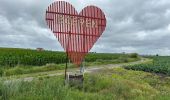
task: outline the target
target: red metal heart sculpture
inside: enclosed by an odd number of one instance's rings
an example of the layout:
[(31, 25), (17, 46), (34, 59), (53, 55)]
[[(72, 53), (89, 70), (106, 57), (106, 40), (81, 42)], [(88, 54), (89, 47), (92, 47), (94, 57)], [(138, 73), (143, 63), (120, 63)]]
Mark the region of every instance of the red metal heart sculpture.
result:
[(106, 25), (106, 19), (104, 14), (100, 8), (93, 6), (88, 6), (83, 9), (79, 14), (77, 12), (73, 6), (67, 2), (63, 1), (58, 1), (51, 4), (46, 11), (46, 21), (48, 26), (54, 34), (58, 39), (58, 40), (61, 44), (61, 45), (67, 53), (71, 61), (78, 66), (81, 64), (85, 56), (90, 50), (93, 46), (94, 44), (102, 34), (105, 29)]

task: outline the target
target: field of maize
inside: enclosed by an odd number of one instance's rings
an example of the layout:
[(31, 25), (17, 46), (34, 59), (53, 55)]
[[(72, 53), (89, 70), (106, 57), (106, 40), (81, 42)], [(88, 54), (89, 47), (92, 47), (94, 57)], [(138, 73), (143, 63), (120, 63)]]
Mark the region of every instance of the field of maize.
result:
[[(0, 48), (0, 66), (7, 66), (12, 67), (18, 65), (24, 65), (39, 66), (44, 65), (49, 63), (53, 63), (58, 64), (65, 63), (66, 58), (66, 54), (64, 52), (52, 51), (40, 51), (27, 49), (9, 48)], [(127, 60), (127, 58), (136, 58), (137, 56), (137, 54), (118, 54), (100, 53), (90, 53), (86, 56), (85, 61), (88, 62), (93, 62), (99, 60), (97, 61), (104, 60), (112, 60), (117, 59), (124, 60), (125, 63)]]

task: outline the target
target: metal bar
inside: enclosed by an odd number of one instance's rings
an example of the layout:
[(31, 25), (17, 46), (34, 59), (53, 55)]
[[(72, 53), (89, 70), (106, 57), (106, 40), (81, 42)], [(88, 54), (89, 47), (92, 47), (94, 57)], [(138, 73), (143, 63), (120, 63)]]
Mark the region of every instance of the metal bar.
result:
[(68, 63), (67, 65), (68, 61), (68, 52), (66, 52), (66, 61), (65, 74), (65, 81), (67, 78), (67, 73)]
[[(63, 45), (64, 40), (63, 35), (65, 34), (61, 34), (60, 32), (60, 36), (62, 47)], [(64, 10), (64, 4), (66, 4), (62, 2), (61, 4), (61, 8), (62, 8), (60, 12), (63, 12)], [(62, 32), (66, 31), (65, 30), (65, 24), (62, 23)], [(63, 17), (64, 17), (64, 16), (63, 15)]]
[[(61, 42), (63, 48), (64, 46), (64, 34), (60, 34), (61, 36)], [(65, 3), (62, 2), (62, 6), (61, 4), (62, 7), (61, 12), (65, 13), (64, 12), (65, 8)], [(65, 24), (62, 24), (62, 31), (65, 31)]]
[[(90, 34), (89, 39), (89, 45), (88, 43), (89, 48), (88, 46), (89, 50), (90, 50), (91, 47), (93, 34), (92, 35), (91, 29), (88, 29), (88, 34)], [(92, 17), (91, 12), (91, 10), (89, 6), (88, 6), (86, 10), (88, 10), (85, 12), (88, 12), (88, 16)], [(90, 13), (89, 14), (89, 12), (90, 12)], [(89, 19), (88, 18), (88, 20), (89, 20)]]
[[(49, 16), (49, 15), (46, 10), (46, 18), (50, 17)], [(49, 28), (49, 21), (47, 19), (47, 24)], [(49, 5), (47, 9), (48, 11), (49, 9)]]
[[(87, 13), (88, 15), (87, 10), (86, 8), (83, 15), (85, 16), (84, 20), (85, 18), (84, 22), (87, 22), (88, 17), (86, 16), (88, 16)], [(84, 35), (83, 36), (83, 40), (85, 39), (85, 34), (86, 36), (88, 32), (87, 31), (87, 27), (82, 28), (85, 29), (83, 33)], [(84, 52), (85, 52), (85, 47), (84, 49), (85, 43), (85, 41), (83, 41), (83, 47), (83, 51)], [(84, 55), (84, 53), (83, 53), (83, 57)]]
[[(89, 36), (90, 40), (88, 52), (90, 50), (93, 44), (93, 37), (97, 37), (94, 35), (93, 29), (95, 28), (90, 28), (89, 33), (90, 35), (91, 33), (91, 36)], [(93, 7), (91, 6), (87, 7), (89, 8), (90, 16), (93, 17), (94, 12), (93, 11)], [(92, 24), (92, 19), (90, 19), (90, 24)]]
[[(49, 25), (51, 30), (52, 30), (52, 27), (50, 26), (52, 26), (50, 21)], [(49, 10), (51, 11), (51, 6), (50, 4)], [(51, 14), (49, 14), (50, 19), (51, 18)]]
[[(85, 15), (88, 17), (90, 16), (91, 19), (91, 16), (89, 14), (89, 8), (88, 10), (89, 7), (90, 6), (86, 7), (85, 11)], [(90, 37), (90, 35), (93, 35), (89, 33), (91, 32), (90, 31), (88, 27), (86, 27), (86, 34), (84, 34)], [(89, 47), (89, 45), (91, 42), (90, 38), (89, 41), (87, 42), (89, 42), (87, 46)], [(86, 22), (90, 19), (88, 18), (86, 18)]]
[[(61, 42), (60, 39), (60, 33), (58, 32), (57, 31), (58, 35), (58, 41)], [(59, 7), (58, 12), (59, 12), (61, 8), (60, 4), (61, 5), (59, 0), (58, 7)], [(62, 25), (60, 23), (59, 28), (60, 26), (59, 31), (62, 31)]]
[[(56, 12), (59, 12), (60, 7), (59, 4), (60, 3), (57, 3), (57, 7)], [(61, 25), (57, 25), (58, 31), (61, 31)], [(59, 42), (59, 33), (56, 33), (56, 36)], [(56, 17), (58, 18), (59, 16)], [(58, 19), (57, 19), (57, 20), (58, 20)]]
[[(97, 17), (97, 10), (95, 6), (94, 9), (94, 17)], [(94, 30), (95, 35), (97, 35), (96, 31), (96, 27)], [(95, 36), (95, 43), (97, 39)], [(96, 19), (97, 20), (96, 18), (95, 23), (96, 24), (97, 24), (96, 21), (97, 23)]]
[[(52, 29), (54, 29), (54, 21), (52, 21), (51, 23), (52, 27), (51, 25)], [(53, 9), (53, 7), (54, 3), (52, 3), (51, 8), (52, 11)], [(52, 19), (54, 19), (54, 14), (51, 14)]]
[[(56, 27), (56, 23), (55, 25), (56, 21), (56, 14), (52, 15), (54, 16), (54, 23), (53, 21), (54, 26), (54, 30), (55, 32), (57, 28)], [(53, 8), (56, 13), (56, 3), (54, 3), (54, 8)]]
[[(71, 30), (69, 25), (67, 23), (66, 27), (67, 25), (67, 31), (65, 31), (71, 33)], [(66, 4), (66, 8), (65, 8), (67, 13), (69, 13), (68, 10), (70, 5), (67, 3)], [(71, 50), (71, 45), (70, 47), (71, 42), (70, 44), (71, 40), (69, 40), (69, 43), (68, 48), (69, 46), (68, 52), (72, 51)], [(72, 37), (71, 36), (69, 37), (70, 34), (68, 34), (68, 39)], [(64, 16), (65, 16), (65, 15), (64, 14)]]
[(97, 19), (102, 20), (106, 20), (104, 19), (92, 17), (89, 17), (80, 15), (76, 15), (64, 13), (55, 12), (49, 11), (46, 12), (49, 13), (58, 14), (71, 16), (86, 18)]
[[(96, 7), (92, 6), (91, 7), (92, 16), (95, 17), (95, 8)], [(92, 46), (91, 47), (94, 45), (92, 44), (96, 42), (94, 41), (96, 40), (95, 36), (92, 36), (92, 39), (93, 43), (91, 44)], [(94, 27), (92, 30), (92, 35), (95, 35), (94, 31)], [(91, 23), (92, 25), (92, 20)]]
[[(99, 16), (99, 10), (97, 10), (97, 16)], [(97, 33), (99, 34), (99, 27), (98, 25)], [(99, 20), (97, 21), (98, 23), (99, 26)]]
[[(68, 50), (66, 50), (66, 61), (65, 74), (65, 81), (67, 77), (67, 73), (68, 63), (68, 51), (67, 53)], [(69, 45), (69, 43), (70, 35), (69, 35), (67, 43), (67, 47), (66, 45), (67, 49), (68, 49)]]
[[(102, 11), (100, 9), (100, 17), (102, 18)], [(102, 30), (102, 26), (100, 29), (100, 33)], [(101, 21), (101, 26), (102, 24), (102, 20)], [(101, 34), (100, 35), (101, 37)]]

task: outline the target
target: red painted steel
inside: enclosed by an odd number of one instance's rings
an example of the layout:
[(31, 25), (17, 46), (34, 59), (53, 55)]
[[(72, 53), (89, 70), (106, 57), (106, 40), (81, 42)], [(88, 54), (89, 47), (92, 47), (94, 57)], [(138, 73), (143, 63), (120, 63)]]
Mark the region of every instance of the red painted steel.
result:
[(61, 45), (68, 54), (68, 56), (72, 62), (78, 66), (79, 67), (87, 53), (88, 53), (94, 44), (102, 34), (105, 29), (106, 25), (106, 19), (104, 14), (101, 9), (95, 6), (88, 6), (83, 9), (79, 14), (77, 12), (73, 6), (67, 2), (63, 1), (56, 1), (49, 6), (46, 11), (46, 21), (48, 26), (57, 38)]

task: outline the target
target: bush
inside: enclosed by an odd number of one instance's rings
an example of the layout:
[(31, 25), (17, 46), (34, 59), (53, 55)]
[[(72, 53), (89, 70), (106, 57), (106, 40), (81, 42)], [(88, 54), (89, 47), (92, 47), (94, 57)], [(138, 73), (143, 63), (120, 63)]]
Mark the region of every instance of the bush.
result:
[(131, 58), (137, 58), (138, 56), (138, 54), (137, 53), (133, 53), (129, 55)]
[(3, 74), (3, 70), (4, 69), (0, 68), (0, 76), (4, 75)]

